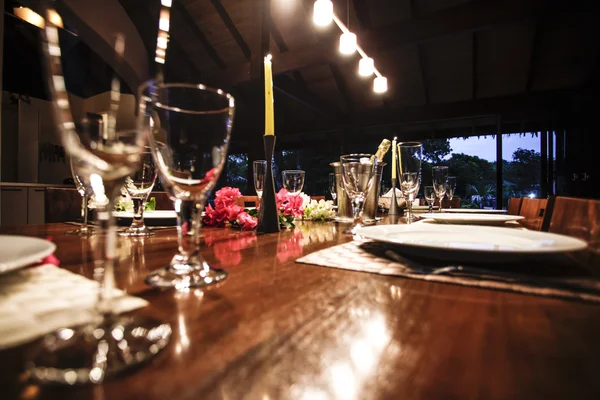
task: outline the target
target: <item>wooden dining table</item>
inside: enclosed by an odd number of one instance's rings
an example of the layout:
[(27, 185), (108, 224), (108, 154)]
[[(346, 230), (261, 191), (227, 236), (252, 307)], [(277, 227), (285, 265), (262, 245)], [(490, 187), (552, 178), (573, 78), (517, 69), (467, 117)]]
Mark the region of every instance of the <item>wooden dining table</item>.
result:
[[(148, 364), (111, 378), (100, 385), (68, 387), (38, 386), (23, 371), (32, 343), (0, 352), (0, 398), (112, 399), (375, 399), (536, 399), (540, 398), (600, 399), (600, 306), (594, 304), (314, 266), (294, 262), (302, 255), (352, 240), (344, 231), (346, 224), (330, 222), (299, 222), (295, 229), (263, 235), (224, 228), (202, 228), (202, 253), (211, 265), (226, 269), (230, 275), (222, 285), (205, 291), (194, 289), (183, 291), (154, 289), (144, 284), (146, 274), (167, 265), (176, 250), (176, 229), (158, 229), (155, 236), (144, 238), (119, 238), (118, 264), (116, 270), (118, 287), (149, 301), (149, 305), (133, 313), (169, 322), (173, 330), (170, 344)], [(64, 234), (74, 227), (66, 224), (0, 228), (0, 233), (53, 238), (62, 268), (92, 278), (91, 248), (95, 239)]]

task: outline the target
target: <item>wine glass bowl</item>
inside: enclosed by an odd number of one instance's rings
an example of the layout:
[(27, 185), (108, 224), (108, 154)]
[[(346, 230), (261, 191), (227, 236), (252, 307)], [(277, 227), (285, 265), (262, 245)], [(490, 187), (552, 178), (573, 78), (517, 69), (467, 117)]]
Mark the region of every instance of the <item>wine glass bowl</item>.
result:
[(301, 193), (304, 183), (305, 175), (305, 171), (299, 170), (283, 170), (282, 173), (282, 183), (283, 187), (287, 190), (290, 195), (296, 195)]
[(448, 198), (449, 202), (449, 208), (452, 208), (452, 201), (453, 199), (456, 186), (456, 177), (454, 176), (448, 176), (447, 180), (446, 191), (446, 197)]
[(90, 184), (89, 180), (78, 172), (78, 166), (81, 162), (71, 156), (70, 165), (72, 175), (77, 192), (82, 196), (82, 203), (81, 208), (83, 220), (81, 227), (75, 230), (65, 232), (68, 234), (73, 234), (82, 236), (86, 236), (95, 234), (95, 230), (88, 225), (89, 207), (89, 201), (90, 197), (93, 193)]
[[(162, 184), (169, 196), (174, 202), (178, 226), (178, 252), (167, 267), (153, 272), (146, 279), (146, 284), (157, 287), (172, 287), (185, 290), (190, 287), (204, 287), (223, 281), (227, 276), (226, 271), (211, 268), (201, 255), (200, 251), (199, 234), (202, 210), (225, 165), (230, 138), (235, 105), (233, 97), (219, 89), (213, 89), (200, 84), (168, 83), (156, 83), (151, 81), (142, 86), (140, 112), (146, 134), (150, 141), (153, 156)], [(157, 145), (158, 141), (165, 143), (163, 147)]]
[(262, 197), (264, 187), (264, 183), (267, 165), (267, 160), (257, 160), (253, 162), (253, 170), (254, 184), (255, 190), (260, 201)]
[(360, 221), (365, 199), (374, 183), (375, 171), (377, 160), (375, 156), (371, 154), (349, 154), (340, 157), (341, 172), (344, 189), (350, 198), (353, 204), (354, 226), (350, 229), (343, 232), (347, 233), (354, 233), (357, 227), (361, 226)]
[(336, 201), (337, 195), (337, 190), (335, 174), (333, 173), (329, 173), (329, 178), (328, 185), (329, 191), (334, 202)]
[(424, 197), (429, 207), (429, 212), (432, 212), (436, 196), (433, 186), (425, 186), (424, 189)]
[(423, 145), (419, 142), (403, 142), (398, 144), (398, 163), (399, 171), (398, 176), (400, 184), (400, 188), (403, 194), (406, 199), (408, 212), (406, 216), (407, 223), (411, 223), (414, 218), (412, 211), (412, 205), (420, 186)]

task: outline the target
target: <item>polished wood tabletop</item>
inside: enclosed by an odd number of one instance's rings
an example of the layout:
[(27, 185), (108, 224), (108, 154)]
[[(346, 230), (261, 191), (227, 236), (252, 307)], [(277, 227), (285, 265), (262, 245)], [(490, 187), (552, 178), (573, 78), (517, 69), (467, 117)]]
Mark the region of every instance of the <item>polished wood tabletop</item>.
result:
[[(118, 287), (148, 300), (150, 305), (135, 312), (170, 322), (173, 329), (171, 344), (149, 364), (106, 381), (103, 385), (68, 388), (36, 386), (28, 381), (22, 371), (31, 344), (0, 352), (0, 398), (114, 399), (123, 398), (158, 399), (432, 399), (444, 398), (471, 399), (600, 398), (600, 305), (363, 273), (294, 263), (299, 256), (352, 239), (341, 232), (347, 226), (336, 223), (303, 222), (294, 229), (266, 235), (221, 228), (202, 228), (204, 257), (214, 266), (226, 269), (230, 274), (224, 284), (211, 290), (182, 292), (149, 288), (142, 282), (148, 272), (167, 265), (176, 249), (176, 229), (159, 230), (155, 236), (143, 239), (119, 238)], [(52, 237), (57, 245), (56, 254), (65, 268), (92, 278), (91, 246), (94, 240), (64, 234), (74, 227), (62, 223), (18, 228), (0, 228), (0, 233)]]

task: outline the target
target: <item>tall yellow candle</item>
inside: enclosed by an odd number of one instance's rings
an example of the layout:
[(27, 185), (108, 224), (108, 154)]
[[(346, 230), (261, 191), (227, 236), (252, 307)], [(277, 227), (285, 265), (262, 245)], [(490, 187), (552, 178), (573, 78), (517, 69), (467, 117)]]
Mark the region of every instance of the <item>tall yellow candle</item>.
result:
[(274, 109), (273, 90), (272, 71), (272, 67), (271, 56), (269, 53), (264, 59), (265, 90), (265, 135), (274, 135)]
[(391, 165), (392, 173), (392, 179), (396, 179), (397, 159), (397, 146), (396, 141), (397, 143), (397, 138), (395, 137), (392, 142), (392, 167)]

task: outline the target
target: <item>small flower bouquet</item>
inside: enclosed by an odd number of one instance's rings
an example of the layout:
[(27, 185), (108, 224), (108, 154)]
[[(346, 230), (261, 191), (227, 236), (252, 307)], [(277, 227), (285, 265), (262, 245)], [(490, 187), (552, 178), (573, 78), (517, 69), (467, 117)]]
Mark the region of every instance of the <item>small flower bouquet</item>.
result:
[[(236, 204), (236, 200), (242, 196), (238, 188), (224, 187), (216, 192), (214, 206), (208, 205), (205, 210), (205, 215), (203, 219), (203, 224), (207, 226), (222, 227), (228, 225), (234, 228), (244, 230), (253, 230), (257, 225), (258, 210), (248, 210)], [(301, 195), (290, 195), (285, 189), (281, 189), (276, 196), (277, 205), (279, 212), (279, 217), (280, 225), (285, 228), (293, 228), (295, 218), (304, 216), (303, 199)]]
[(318, 202), (309, 198), (309, 202), (304, 207), (304, 218), (309, 219), (315, 221), (324, 221), (331, 220), (335, 218), (336, 214), (333, 208), (333, 201), (329, 200), (319, 200)]

